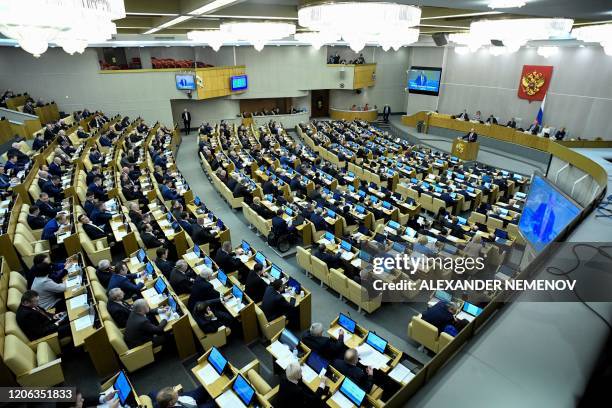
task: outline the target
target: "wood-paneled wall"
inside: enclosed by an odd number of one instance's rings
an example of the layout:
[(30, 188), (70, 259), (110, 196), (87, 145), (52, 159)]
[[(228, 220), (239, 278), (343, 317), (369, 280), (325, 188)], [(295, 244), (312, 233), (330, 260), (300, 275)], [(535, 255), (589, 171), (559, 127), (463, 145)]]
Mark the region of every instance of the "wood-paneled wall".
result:
[(360, 65), (354, 65), (353, 89), (359, 89), (376, 85), (375, 84), (376, 64), (364, 64)]
[(245, 74), (245, 66), (227, 66), (223, 67), (216, 67), (196, 69), (195, 71), (197, 78), (196, 82), (202, 79), (203, 87), (197, 86), (197, 99), (208, 99), (242, 93), (245, 91), (233, 92), (230, 89), (230, 77), (233, 76)]

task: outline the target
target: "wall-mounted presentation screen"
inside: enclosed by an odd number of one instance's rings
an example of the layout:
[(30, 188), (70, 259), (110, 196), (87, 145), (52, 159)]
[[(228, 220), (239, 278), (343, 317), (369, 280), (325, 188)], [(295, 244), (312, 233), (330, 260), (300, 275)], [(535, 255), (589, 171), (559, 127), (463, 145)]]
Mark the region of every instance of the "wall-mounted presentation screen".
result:
[(195, 79), (194, 75), (188, 74), (176, 74), (175, 76), (176, 88), (179, 90), (195, 90), (196, 88)]
[(541, 251), (560, 234), (564, 231), (567, 226), (581, 213), (582, 208), (568, 198), (544, 178), (536, 174), (533, 179), (519, 223), (519, 229), (523, 235), (537, 252)]
[(442, 68), (412, 66), (408, 72), (408, 87), (409, 93), (432, 95), (436, 96), (439, 95), (439, 91), (441, 74)]
[(248, 88), (248, 84), (247, 75), (241, 75), (237, 76), (234, 76), (230, 77), (230, 85), (231, 91), (235, 91), (244, 90)]

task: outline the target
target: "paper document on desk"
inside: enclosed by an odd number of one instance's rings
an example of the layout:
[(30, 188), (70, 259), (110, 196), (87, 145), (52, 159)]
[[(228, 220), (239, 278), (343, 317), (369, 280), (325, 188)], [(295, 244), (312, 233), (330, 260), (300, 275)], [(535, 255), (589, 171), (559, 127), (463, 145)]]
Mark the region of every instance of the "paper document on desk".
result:
[(297, 360), (295, 356), (292, 355), (294, 354), (289, 354), (289, 355), (282, 358), (277, 359), (276, 362), (284, 371), (291, 362), (297, 362)]
[[(338, 326), (333, 330), (331, 332), (332, 337), (336, 338), (336, 340), (339, 336), (339, 332), (342, 328)], [(344, 328), (344, 341), (345, 343), (351, 339), (353, 335), (354, 334), (347, 332)]]
[(82, 279), (80, 276), (75, 276), (75, 277), (67, 279), (66, 282), (66, 286), (67, 288), (71, 288), (76, 286), (80, 286)]
[(355, 405), (346, 397), (341, 393), (338, 391), (334, 393), (334, 395), (330, 398), (338, 407), (343, 408), (353, 408)]
[(302, 366), (302, 379), (304, 383), (309, 383), (313, 381), (318, 375), (311, 367), (305, 364), (303, 365)]
[(353, 257), (355, 255), (351, 252), (346, 251), (342, 253), (341, 258), (342, 259), (346, 261), (350, 261)]
[(223, 287), (223, 285), (216, 277), (209, 282), (213, 285), (213, 288), (219, 292)]
[(199, 256), (194, 252), (188, 252), (182, 257), (187, 260), (195, 260), (199, 258)]
[(246, 407), (240, 398), (230, 389), (215, 399), (216, 404), (220, 407), (226, 407), (237, 408)]
[(68, 304), (70, 308), (71, 309), (75, 309), (87, 305), (87, 294), (82, 294), (77, 296), (70, 299), (69, 298)]
[(209, 385), (216, 381), (220, 376), (210, 364), (206, 364), (204, 367), (197, 371), (198, 376), (201, 378), (205, 385)]
[(244, 254), (239, 256), (240, 261), (244, 263), (248, 262), (249, 258), (250, 258), (249, 255)]
[(93, 322), (89, 315), (86, 315), (74, 321), (75, 327), (76, 330), (79, 331), (88, 327), (92, 326)]
[(79, 264), (77, 263), (75, 263), (70, 266), (70, 267), (66, 269), (69, 274), (72, 274), (81, 271), (81, 268)]
[(398, 364), (389, 374), (389, 376), (398, 382), (402, 384), (406, 384), (416, 375), (410, 371), (407, 367), (402, 364)]
[(157, 292), (155, 288), (153, 287), (143, 291), (142, 294), (143, 298), (151, 298), (157, 295)]
[(288, 346), (282, 343), (277, 340), (277, 341), (274, 342), (270, 344), (270, 351), (275, 358), (280, 359), (292, 355), (291, 351)]
[(374, 349), (368, 344), (365, 343), (357, 347), (357, 349), (359, 356), (359, 360), (362, 364), (366, 366), (370, 366), (376, 369), (379, 369), (385, 366), (391, 359), (390, 357), (385, 355)]
[(136, 266), (140, 264), (140, 262), (137, 257), (136, 258), (135, 256), (130, 258), (130, 264), (134, 266)]

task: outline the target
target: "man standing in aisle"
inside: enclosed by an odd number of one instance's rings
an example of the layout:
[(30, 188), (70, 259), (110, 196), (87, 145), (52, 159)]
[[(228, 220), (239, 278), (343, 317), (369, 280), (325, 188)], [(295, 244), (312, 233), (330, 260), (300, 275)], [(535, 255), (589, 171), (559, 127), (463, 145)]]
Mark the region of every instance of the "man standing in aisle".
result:
[(182, 118), (184, 125), (184, 130), (187, 135), (188, 135), (190, 131), (191, 115), (189, 111), (185, 108), (182, 114)]
[(382, 111), (383, 115), (383, 118), (384, 122), (388, 123), (389, 120), (389, 116), (391, 112), (391, 107), (387, 104), (385, 104)]

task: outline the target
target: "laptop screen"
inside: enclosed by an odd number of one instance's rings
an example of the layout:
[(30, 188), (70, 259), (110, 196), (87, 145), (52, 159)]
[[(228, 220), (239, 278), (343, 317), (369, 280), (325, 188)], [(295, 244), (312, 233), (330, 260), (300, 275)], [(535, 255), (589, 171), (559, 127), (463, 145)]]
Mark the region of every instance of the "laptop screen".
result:
[(197, 206), (199, 206), (201, 202), (200, 198), (197, 195), (194, 200), (194, 204)]
[(266, 264), (266, 259), (262, 252), (257, 252), (255, 256), (255, 261), (265, 266)]
[(233, 296), (241, 301), (242, 301), (243, 295), (243, 293), (235, 284), (232, 288), (232, 294)]
[(373, 195), (370, 195), (370, 199), (372, 202), (373, 203), (377, 203), (379, 199), (377, 199), (379, 198)]
[(246, 241), (242, 240), (241, 243), (241, 247), (245, 253), (248, 253), (250, 250), (250, 246)]
[(468, 222), (467, 221), (465, 218), (461, 217), (458, 216), (457, 219), (458, 224), (463, 225), (464, 225)]
[(495, 236), (502, 239), (508, 239), (508, 235), (507, 231), (497, 228), (495, 231)]
[(328, 231), (325, 233), (324, 239), (328, 241), (333, 242), (335, 241), (335, 237), (334, 234)]
[(316, 352), (312, 351), (307, 359), (306, 364), (312, 368), (316, 373), (320, 373), (323, 368), (327, 369), (328, 365), (329, 367), (329, 362), (318, 354)]
[(272, 264), (270, 272), (270, 276), (271, 276), (275, 279), (280, 279), (282, 272), (281, 268), (274, 264)]
[(293, 350), (297, 347), (299, 343), (299, 339), (290, 331), (287, 329), (283, 329), (279, 338), (279, 340), (282, 344), (286, 345), (292, 350)]
[(342, 240), (340, 245), (343, 250), (347, 251), (351, 251), (352, 247), (350, 243), (346, 241)]
[(340, 312), (338, 320), (338, 324), (349, 332), (354, 333), (356, 325), (355, 321), (351, 319), (345, 315), (341, 313)]
[(227, 276), (220, 268), (217, 272), (217, 279), (225, 286), (227, 283)]
[(172, 296), (171, 295), (168, 299), (168, 304), (174, 313), (175, 312), (177, 311), (177, 306), (176, 302)]
[(238, 374), (232, 386), (233, 391), (234, 391), (247, 407), (251, 402), (255, 393), (254, 389), (249, 384), (242, 375)]
[(355, 209), (358, 213), (363, 214), (365, 212), (365, 208), (363, 206), (357, 205), (356, 204)]
[(397, 242), (394, 242), (392, 248), (397, 252), (402, 253), (404, 252), (406, 247), (403, 245)]
[(385, 209), (390, 209), (391, 207), (391, 203), (387, 202), (388, 201), (384, 201), (383, 200), (382, 205)]
[(378, 351), (382, 353), (384, 353), (385, 350), (387, 345), (387, 341), (382, 338), (374, 333), (370, 331), (367, 336), (366, 341), (367, 345), (368, 344)]
[(452, 299), (452, 295), (449, 293), (445, 291), (441, 290), (436, 290), (434, 293), (434, 297), (439, 300), (447, 302), (450, 302)]
[(212, 268), (213, 263), (211, 258), (207, 256), (204, 259), (204, 264), (209, 267)]
[(327, 213), (328, 217), (333, 218), (335, 218), (336, 215), (334, 211), (332, 210), (328, 210)]
[(361, 250), (360, 249), (359, 256), (360, 259), (365, 261), (366, 262), (370, 262), (372, 258), (370, 254), (365, 251)]
[(301, 284), (293, 278), (290, 277), (287, 282), (287, 286), (294, 288), (296, 294), (301, 292)]
[(193, 251), (197, 257), (200, 257), (201, 251), (199, 247), (200, 246), (195, 245), (193, 249)]
[(285, 212), (288, 216), (292, 216), (293, 212), (291, 208), (287, 207), (285, 208)]
[(360, 406), (365, 396), (365, 391), (361, 389), (352, 381), (348, 377), (344, 379), (339, 391), (343, 394), (357, 406)]
[(154, 286), (159, 295), (160, 294), (164, 293), (167, 287), (165, 283), (162, 279), (157, 279), (157, 280)]
[(222, 374), (227, 364), (227, 359), (221, 354), (217, 348), (213, 346), (207, 358), (207, 360), (212, 366), (219, 375), (223, 375)]
[(400, 228), (400, 224), (398, 222), (394, 221), (389, 221), (388, 224), (389, 227), (396, 230)]
[(131, 387), (124, 372), (120, 371), (112, 387), (117, 391), (119, 398), (121, 404), (124, 405), (131, 393)]
[(270, 202), (273, 202), (273, 195), (271, 194), (269, 194), (265, 196), (265, 199)]
[(463, 311), (473, 316), (478, 316), (482, 311), (482, 309), (468, 302), (464, 302), (463, 307)]
[(151, 276), (152, 276), (154, 272), (154, 268), (150, 261), (145, 266), (145, 270), (148, 275)]
[(144, 249), (140, 249), (137, 254), (137, 258), (139, 261), (140, 262), (144, 262), (144, 261), (146, 257), (146, 253)]

